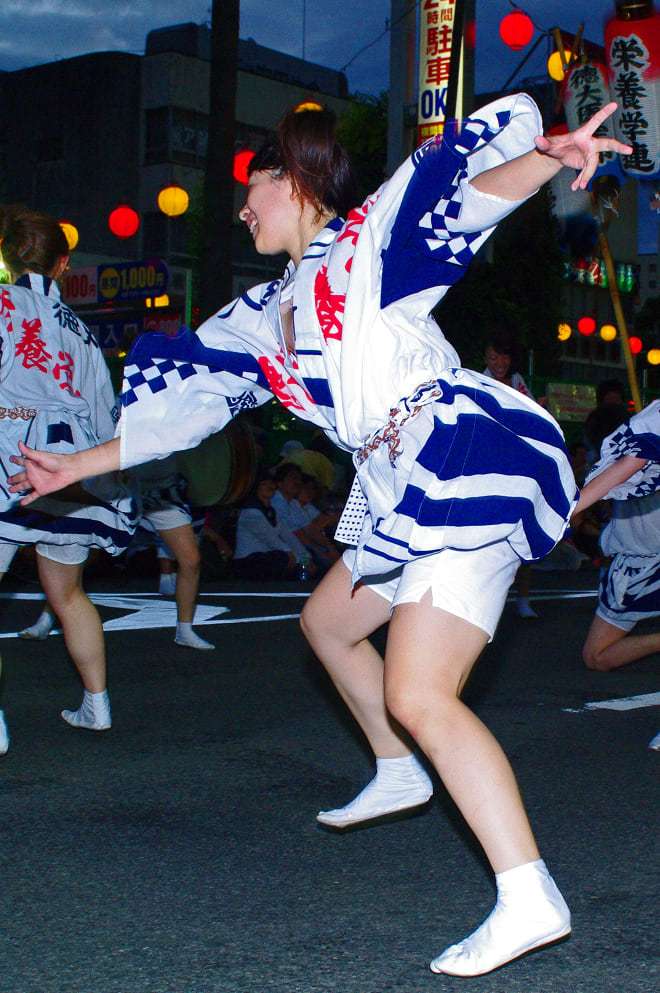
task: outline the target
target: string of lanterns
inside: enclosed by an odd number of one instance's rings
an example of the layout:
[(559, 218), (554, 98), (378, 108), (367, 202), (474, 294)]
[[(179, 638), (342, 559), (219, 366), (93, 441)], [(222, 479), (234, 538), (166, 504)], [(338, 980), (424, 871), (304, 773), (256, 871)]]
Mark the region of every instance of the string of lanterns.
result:
[[(596, 330), (596, 322), (593, 317), (586, 315), (577, 321), (577, 330), (583, 337), (588, 337), (594, 334)], [(612, 324), (602, 324), (599, 333), (601, 339), (606, 342), (614, 341), (618, 335), (617, 328)], [(572, 337), (573, 329), (568, 322), (563, 321), (557, 326), (557, 339), (563, 343)], [(629, 336), (629, 342), (631, 353), (638, 356), (645, 348), (642, 341), (638, 336)], [(660, 365), (660, 348), (654, 348), (647, 351), (647, 361), (652, 365)]]

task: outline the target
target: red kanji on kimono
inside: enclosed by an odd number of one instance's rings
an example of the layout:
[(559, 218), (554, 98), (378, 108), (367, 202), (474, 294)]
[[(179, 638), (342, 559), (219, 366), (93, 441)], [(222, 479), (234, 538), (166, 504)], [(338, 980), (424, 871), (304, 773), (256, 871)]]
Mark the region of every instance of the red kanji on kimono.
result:
[(7, 290), (3, 290), (0, 294), (0, 319), (5, 319), (8, 332), (13, 332), (13, 327), (10, 313), (16, 309)]
[(319, 270), (315, 279), (314, 290), (316, 312), (325, 342), (329, 339), (341, 340), (343, 327), (343, 320), (345, 301), (345, 295), (332, 292), (327, 276), (327, 267), (322, 266)]
[(16, 346), (16, 356), (22, 356), (23, 367), (27, 369), (36, 368), (45, 373), (47, 372), (47, 360), (53, 357), (46, 351), (45, 344), (39, 336), (42, 326), (38, 317), (30, 321), (24, 319), (22, 323), (23, 334)]
[[(348, 214), (345, 226), (337, 238), (336, 245), (345, 240), (350, 240), (355, 249), (360, 231), (369, 211), (377, 199), (377, 195), (375, 194), (367, 199), (361, 207), (352, 209)], [(345, 266), (346, 272), (350, 272), (353, 259), (352, 254), (347, 261)]]
[(276, 361), (282, 365), (281, 372), (267, 357), (263, 356), (258, 359), (258, 363), (267, 379), (270, 387), (273, 392), (285, 407), (301, 411), (306, 409), (294, 395), (294, 390), (301, 391), (309, 403), (310, 408), (314, 406), (312, 398), (296, 380), (288, 374), (284, 367), (284, 356), (281, 354), (276, 356)]
[(74, 361), (72, 356), (68, 353), (63, 351), (58, 351), (58, 358), (62, 361), (53, 367), (53, 375), (56, 380), (62, 380), (59, 385), (61, 389), (67, 390), (73, 396), (81, 396), (80, 391), (72, 389)]

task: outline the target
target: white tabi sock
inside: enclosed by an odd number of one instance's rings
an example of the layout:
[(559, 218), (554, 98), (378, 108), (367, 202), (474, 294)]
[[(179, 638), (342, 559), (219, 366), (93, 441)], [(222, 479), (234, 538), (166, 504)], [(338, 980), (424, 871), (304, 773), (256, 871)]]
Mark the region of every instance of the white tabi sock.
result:
[(7, 727), (4, 716), (4, 711), (0, 710), (0, 757), (3, 756), (7, 753), (9, 746), (9, 736)]
[(84, 689), (83, 699), (81, 707), (75, 712), (66, 710), (61, 713), (62, 718), (72, 727), (97, 731), (108, 730), (112, 726), (109, 698), (107, 690), (95, 694)]
[(496, 905), (487, 919), (475, 932), (458, 944), (451, 946), (430, 963), (432, 972), (467, 977), (487, 973), (534, 949), (562, 938), (570, 933), (570, 912), (543, 860), (539, 859), (496, 875), (497, 895)]
[(55, 620), (52, 614), (45, 609), (34, 624), (18, 632), (19, 638), (26, 640), (45, 640), (48, 636), (54, 626)]
[(368, 820), (419, 806), (427, 802), (433, 794), (433, 786), (431, 780), (415, 754), (396, 758), (376, 758), (376, 775), (352, 801), (343, 807), (321, 812), (317, 815), (317, 820), (322, 824), (337, 828), (342, 828)]
[(174, 639), (175, 643), (182, 646), (200, 650), (211, 650), (215, 648), (213, 644), (203, 639), (194, 632), (191, 622), (178, 622)]

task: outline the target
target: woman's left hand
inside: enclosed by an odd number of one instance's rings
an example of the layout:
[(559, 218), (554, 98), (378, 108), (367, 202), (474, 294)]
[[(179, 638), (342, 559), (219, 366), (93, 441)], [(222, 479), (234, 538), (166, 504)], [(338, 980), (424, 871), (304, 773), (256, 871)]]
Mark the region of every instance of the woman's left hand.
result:
[(571, 190), (585, 189), (597, 169), (601, 152), (612, 151), (618, 154), (631, 154), (633, 150), (632, 146), (624, 144), (613, 138), (595, 138), (594, 133), (617, 108), (617, 102), (610, 102), (578, 129), (566, 134), (550, 136), (536, 136), (535, 141), (536, 148), (542, 153), (556, 159), (564, 166), (580, 170), (579, 174), (571, 185)]

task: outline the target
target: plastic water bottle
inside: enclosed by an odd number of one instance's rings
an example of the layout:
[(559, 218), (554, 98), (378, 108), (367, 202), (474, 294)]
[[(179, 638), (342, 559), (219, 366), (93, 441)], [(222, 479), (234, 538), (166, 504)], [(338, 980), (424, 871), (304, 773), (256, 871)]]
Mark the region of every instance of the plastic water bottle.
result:
[(308, 556), (307, 552), (303, 552), (300, 559), (299, 566), (299, 579), (302, 581), (306, 581), (308, 578)]

